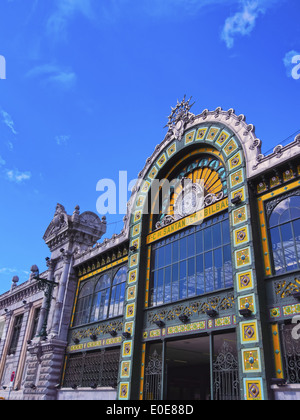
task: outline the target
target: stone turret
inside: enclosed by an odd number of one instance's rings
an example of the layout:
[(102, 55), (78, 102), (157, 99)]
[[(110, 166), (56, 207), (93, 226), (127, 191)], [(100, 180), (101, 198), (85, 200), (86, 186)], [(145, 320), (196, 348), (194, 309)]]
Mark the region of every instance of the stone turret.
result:
[[(40, 282), (45, 291), (45, 295), (42, 306), (37, 331), (38, 335), (29, 345), (29, 367), (26, 380), (24, 393), (25, 399), (56, 399), (56, 386), (59, 382), (67, 343), (67, 334), (71, 319), (72, 310), (77, 284), (77, 279), (73, 269), (74, 257), (94, 246), (106, 231), (106, 223), (105, 218), (101, 220), (97, 215), (91, 212), (80, 213), (80, 209), (77, 205), (72, 215), (68, 215), (63, 205), (57, 204), (54, 216), (45, 233), (43, 238), (51, 253), (51, 258), (47, 258), (48, 271), (45, 273), (47, 278)], [(43, 335), (38, 337), (40, 331), (43, 331)], [(33, 266), (32, 271), (33, 275), (36, 271)]]

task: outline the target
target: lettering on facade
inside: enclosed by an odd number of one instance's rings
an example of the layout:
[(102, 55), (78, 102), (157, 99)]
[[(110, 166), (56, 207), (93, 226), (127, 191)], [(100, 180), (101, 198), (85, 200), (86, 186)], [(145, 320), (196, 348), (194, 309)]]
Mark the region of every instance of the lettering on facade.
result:
[(188, 216), (176, 222), (153, 233), (148, 236), (147, 240), (147, 244), (149, 244), (187, 227), (197, 224), (202, 220), (213, 215), (218, 213), (228, 208), (228, 198), (225, 199), (210, 206), (190, 216)]

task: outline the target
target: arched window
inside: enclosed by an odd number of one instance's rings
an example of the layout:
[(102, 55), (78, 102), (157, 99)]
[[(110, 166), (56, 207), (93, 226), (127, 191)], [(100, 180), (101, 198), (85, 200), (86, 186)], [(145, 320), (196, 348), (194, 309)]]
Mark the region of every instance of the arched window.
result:
[[(207, 211), (203, 221), (164, 239), (154, 243), (152, 247), (150, 289), (150, 306), (156, 306), (170, 303), (228, 288), (233, 286), (232, 259), (230, 229), (228, 211), (220, 212), (216, 217), (208, 217), (211, 213)], [(204, 152), (195, 157), (188, 156), (180, 166), (175, 166), (166, 177), (172, 181), (172, 188), (164, 194), (165, 200), (161, 200), (161, 205), (155, 201), (153, 206), (160, 207), (159, 214), (153, 214), (154, 223), (150, 222), (150, 233), (170, 225), (170, 232), (176, 232), (173, 223), (186, 217), (199, 212), (206, 208), (217, 205), (227, 199), (228, 191), (225, 165), (221, 157), (212, 149), (206, 148)]]
[(85, 324), (89, 322), (90, 312), (93, 295), (94, 289), (94, 281), (89, 281), (83, 285), (79, 293), (76, 309), (74, 324), (77, 325)]
[(117, 273), (114, 278), (112, 287), (111, 298), (110, 306), (109, 317), (112, 317), (120, 315), (123, 313), (124, 302), (125, 296), (125, 289), (127, 273), (127, 269), (126, 267), (122, 267)]
[(271, 238), (273, 258), (275, 274), (280, 274), (296, 270), (300, 268), (300, 196), (292, 196), (281, 201), (273, 210), (270, 217), (269, 222), (270, 238)]
[(96, 322), (122, 315), (124, 306), (126, 281), (127, 277), (127, 267), (124, 266), (117, 270), (113, 269), (103, 274), (85, 282), (80, 289), (76, 306), (73, 326), (77, 326)]
[(105, 274), (105, 275), (101, 276), (96, 285), (94, 293), (91, 313), (90, 322), (95, 322), (99, 320), (103, 320), (107, 318), (108, 309), (110, 292), (111, 283), (111, 279), (109, 275)]

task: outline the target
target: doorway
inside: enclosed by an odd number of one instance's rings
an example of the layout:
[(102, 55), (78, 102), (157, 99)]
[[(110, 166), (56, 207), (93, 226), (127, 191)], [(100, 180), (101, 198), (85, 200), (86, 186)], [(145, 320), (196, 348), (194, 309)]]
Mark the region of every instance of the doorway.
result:
[(171, 400), (176, 401), (191, 400), (236, 400), (240, 399), (239, 378), (235, 331), (227, 333), (185, 337), (180, 339), (148, 344), (145, 369), (144, 400)]
[(210, 400), (210, 351), (209, 336), (194, 338), (168, 342), (166, 348), (166, 400)]

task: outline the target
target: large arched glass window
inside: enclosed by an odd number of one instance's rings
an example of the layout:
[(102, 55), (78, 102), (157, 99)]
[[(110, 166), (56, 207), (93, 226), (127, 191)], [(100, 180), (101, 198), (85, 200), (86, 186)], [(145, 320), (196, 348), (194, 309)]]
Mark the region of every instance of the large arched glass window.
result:
[(273, 259), (275, 274), (280, 274), (296, 270), (300, 268), (300, 196), (292, 196), (281, 201), (273, 210), (270, 217), (269, 222), (270, 236), (272, 244)]
[[(233, 286), (232, 262), (230, 228), (228, 212), (209, 218), (208, 214), (214, 214), (208, 211), (203, 222), (164, 239), (154, 243), (152, 247), (150, 289), (150, 306), (156, 306), (166, 304), (228, 288)], [(167, 180), (172, 180), (170, 189), (162, 195), (164, 199), (158, 204), (159, 196), (151, 208), (159, 207), (160, 211), (158, 215), (153, 214), (154, 223), (150, 222), (150, 231), (162, 229), (169, 225), (172, 233), (171, 224), (186, 217), (199, 212), (226, 199), (228, 192), (225, 164), (219, 154), (214, 149), (205, 148), (204, 152), (196, 156), (188, 156), (182, 160), (181, 166), (177, 165), (167, 175)]]
[(119, 316), (123, 314), (125, 295), (125, 290), (127, 275), (127, 267), (123, 266), (119, 270), (114, 269), (85, 282), (80, 288), (76, 307), (73, 326), (77, 326), (87, 324), (104, 320), (108, 318)]
[(126, 267), (122, 267), (117, 273), (114, 278), (112, 287), (111, 298), (110, 306), (109, 317), (112, 317), (120, 315), (123, 313), (124, 302), (125, 296), (125, 290), (127, 274), (127, 270)]

